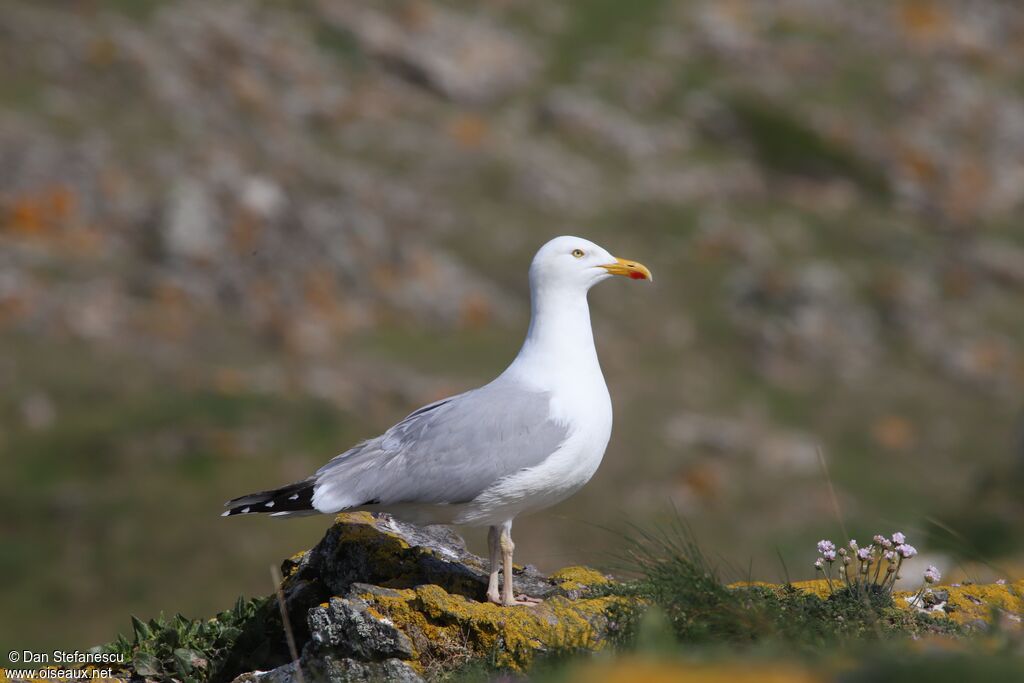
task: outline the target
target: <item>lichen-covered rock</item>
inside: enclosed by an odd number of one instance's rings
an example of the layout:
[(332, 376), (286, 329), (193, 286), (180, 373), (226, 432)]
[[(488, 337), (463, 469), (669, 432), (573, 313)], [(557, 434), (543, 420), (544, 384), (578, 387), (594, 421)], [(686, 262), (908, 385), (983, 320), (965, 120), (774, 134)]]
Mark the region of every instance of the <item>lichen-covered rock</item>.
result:
[(438, 586), (426, 584), (415, 588), (385, 593), (366, 593), (361, 596), (369, 605), (370, 614), (393, 623), (409, 635), (415, 645), (418, 661), (427, 666), (436, 663), (458, 662), (480, 657), (489, 657), (499, 666), (520, 669), (526, 668), (537, 654), (558, 651), (596, 650), (603, 646), (607, 623), (606, 612), (619, 597), (602, 597), (573, 599), (560, 595), (552, 596), (538, 606), (509, 608), (448, 593)]
[[(388, 515), (361, 512), (339, 514), (336, 522), (314, 548), (285, 562), (285, 590), (288, 595), (306, 590), (311, 583), (319, 585), (321, 602), (332, 596), (346, 595), (353, 583), (365, 583), (390, 588), (411, 588), (425, 584), (440, 586), (447, 592), (475, 600), (485, 600), (489, 569), (484, 560), (468, 551), (462, 539), (448, 527), (420, 527), (400, 521)], [(516, 590), (540, 598), (566, 594), (559, 580), (546, 578), (531, 566), (514, 569)], [(594, 583), (604, 578), (593, 571), (587, 580)]]
[(366, 602), (332, 597), (328, 604), (311, 609), (308, 615), (308, 623), (311, 635), (305, 650), (313, 653), (326, 652), (368, 661), (380, 661), (393, 658), (410, 659), (415, 655), (411, 640), (391, 622), (368, 613)]
[[(977, 584), (962, 585), (958, 584), (929, 588), (930, 595), (923, 595), (920, 601), (915, 600), (918, 592), (898, 591), (893, 595), (895, 604), (898, 608), (922, 610), (933, 616), (946, 617), (960, 624), (977, 628), (986, 628), (995, 620), (999, 621), (1000, 628), (1012, 630), (1024, 630), (1024, 579), (1011, 583)], [(827, 581), (823, 579), (794, 582), (793, 587), (826, 599), (831, 592)], [(739, 582), (732, 587), (761, 586), (769, 588), (780, 588), (776, 585), (762, 582)]]
[[(999, 620), (1001, 629), (1022, 630), (1022, 619), (1024, 619), (1024, 579), (1014, 583), (961, 585), (944, 586), (940, 589), (947, 593), (945, 612), (952, 619), (962, 624), (990, 623), (995, 619)], [(900, 598), (910, 598), (914, 594), (906, 593), (897, 597), (898, 603)]]
[[(530, 566), (515, 569), (516, 591), (544, 599), (539, 606), (503, 607), (486, 602), (488, 568), (483, 559), (469, 552), (459, 536), (446, 527), (416, 527), (383, 514), (343, 513), (314, 548), (284, 561), (283, 591), (304, 674), (340, 680), (415, 680), (408, 677), (434, 673), (481, 656), (513, 669), (525, 669), (536, 655), (547, 652), (601, 648), (605, 641), (608, 609), (620, 598), (604, 596), (594, 590), (611, 580), (588, 567), (568, 567), (547, 578)], [(271, 669), (251, 680), (288, 683), (295, 677), (294, 663), (289, 663), (281, 626), (267, 607), (266, 619), (256, 621), (240, 643), (251, 643), (253, 647), (240, 647), (227, 671), (235, 673), (251, 668)]]

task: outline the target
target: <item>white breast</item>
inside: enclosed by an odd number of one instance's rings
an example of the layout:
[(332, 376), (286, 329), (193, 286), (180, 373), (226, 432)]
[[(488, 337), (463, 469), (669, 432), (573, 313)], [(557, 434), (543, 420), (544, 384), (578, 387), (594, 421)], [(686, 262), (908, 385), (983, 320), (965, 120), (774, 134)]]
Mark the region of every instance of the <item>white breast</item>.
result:
[(567, 438), (554, 453), (540, 464), (505, 477), (497, 482), (460, 510), (454, 521), (458, 524), (487, 525), (499, 524), (525, 512), (546, 508), (571, 496), (591, 479), (601, 462), (611, 434), (612, 412), (610, 397), (602, 376), (598, 373), (596, 377), (600, 381), (557, 383), (561, 386), (547, 388), (552, 391), (552, 412), (555, 419), (570, 426)]

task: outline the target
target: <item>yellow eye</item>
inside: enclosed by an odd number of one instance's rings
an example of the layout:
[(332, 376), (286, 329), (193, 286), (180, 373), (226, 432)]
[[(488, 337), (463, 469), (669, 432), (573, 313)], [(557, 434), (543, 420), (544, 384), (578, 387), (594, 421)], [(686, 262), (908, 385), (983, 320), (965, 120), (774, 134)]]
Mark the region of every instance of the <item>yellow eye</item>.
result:
[(577, 248), (572, 251), (572, 255), (576, 258), (582, 258), (584, 255), (584, 251), (580, 249)]

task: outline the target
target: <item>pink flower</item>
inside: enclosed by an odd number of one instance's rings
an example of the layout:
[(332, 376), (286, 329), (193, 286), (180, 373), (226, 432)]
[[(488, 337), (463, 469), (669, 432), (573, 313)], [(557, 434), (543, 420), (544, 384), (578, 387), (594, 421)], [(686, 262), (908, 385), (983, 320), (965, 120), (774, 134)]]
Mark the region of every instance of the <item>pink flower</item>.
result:
[(895, 532), (892, 536), (892, 540), (895, 544), (900, 545), (904, 544), (906, 540), (905, 535), (901, 532)]
[(929, 565), (924, 574), (924, 578), (926, 582), (930, 584), (939, 582), (941, 579), (941, 574), (935, 566)]
[(817, 549), (819, 553), (824, 554), (829, 551), (835, 551), (835, 545), (831, 541), (822, 539), (824, 540), (819, 541), (817, 545)]
[(917, 550), (912, 546), (908, 544), (903, 543), (896, 547), (896, 551), (905, 559), (913, 557), (917, 554)]

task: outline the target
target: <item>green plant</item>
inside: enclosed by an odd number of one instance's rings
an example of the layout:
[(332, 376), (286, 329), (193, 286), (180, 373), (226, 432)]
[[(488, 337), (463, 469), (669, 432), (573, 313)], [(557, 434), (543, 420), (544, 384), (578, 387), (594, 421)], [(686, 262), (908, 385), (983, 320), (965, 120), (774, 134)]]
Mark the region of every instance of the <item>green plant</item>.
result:
[(110, 652), (124, 655), (124, 660), (137, 675), (160, 682), (182, 681), (186, 683), (206, 681), (225, 658), (243, 631), (244, 625), (256, 616), (268, 599), (264, 598), (246, 600), (240, 596), (232, 609), (227, 610), (208, 620), (191, 620), (179, 614), (170, 619), (160, 616), (145, 622), (132, 616), (132, 639), (122, 635), (103, 649)]
[(615, 640), (620, 647), (633, 648), (642, 632), (643, 616), (653, 604), (662, 614), (679, 644), (730, 643), (735, 645), (769, 643), (804, 650), (830, 644), (932, 633), (958, 633), (959, 627), (952, 621), (898, 609), (892, 600), (891, 586), (850, 584), (837, 585), (826, 599), (787, 585), (779, 587), (742, 584), (728, 586), (723, 583), (684, 525), (676, 524), (665, 532), (649, 533), (641, 531), (634, 533), (629, 555), (640, 578), (612, 590), (635, 599), (614, 608), (610, 618), (615, 627)]

